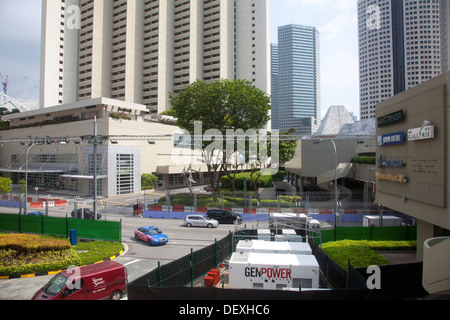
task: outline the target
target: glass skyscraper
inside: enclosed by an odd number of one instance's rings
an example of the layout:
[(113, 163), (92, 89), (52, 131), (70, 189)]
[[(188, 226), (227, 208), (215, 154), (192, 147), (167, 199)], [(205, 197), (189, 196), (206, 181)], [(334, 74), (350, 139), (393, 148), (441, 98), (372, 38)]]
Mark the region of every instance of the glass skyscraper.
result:
[(286, 131), (292, 128), (296, 130), (295, 134), (300, 135), (309, 135), (315, 133), (319, 127), (321, 114), (320, 109), (320, 78), (319, 31), (314, 27), (293, 24), (284, 26), (278, 28), (278, 45), (272, 45), (272, 128), (282, 131)]

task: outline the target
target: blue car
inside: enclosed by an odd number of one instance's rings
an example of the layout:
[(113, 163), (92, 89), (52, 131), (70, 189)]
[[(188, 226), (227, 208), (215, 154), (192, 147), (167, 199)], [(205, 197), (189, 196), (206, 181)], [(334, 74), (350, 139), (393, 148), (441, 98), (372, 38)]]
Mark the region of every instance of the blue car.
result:
[(30, 212), (28, 213), (27, 214), (27, 215), (34, 216), (43, 216), (46, 214), (43, 212)]
[(157, 227), (151, 226), (147, 226), (149, 227), (141, 227), (137, 229), (135, 229), (134, 233), (136, 241), (137, 240), (141, 240), (147, 243), (152, 246), (157, 245), (163, 245), (167, 243), (168, 239), (167, 235), (163, 234), (161, 230), (160, 231)]

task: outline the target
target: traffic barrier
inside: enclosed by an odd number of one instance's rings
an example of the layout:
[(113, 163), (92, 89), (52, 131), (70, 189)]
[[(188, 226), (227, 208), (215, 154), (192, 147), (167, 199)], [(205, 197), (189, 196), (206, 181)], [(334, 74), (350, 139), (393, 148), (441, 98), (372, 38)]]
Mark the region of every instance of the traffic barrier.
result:
[(44, 207), (44, 203), (42, 202), (30, 202), (29, 205), (30, 208), (40, 208)]
[(208, 209), (209, 208), (203, 207), (197, 207), (197, 213), (207, 213)]
[(330, 215), (334, 212), (332, 210), (328, 209), (320, 209), (319, 212), (319, 214), (324, 215)]
[(185, 212), (184, 207), (184, 205), (174, 205), (173, 207), (173, 211), (176, 212)]
[(162, 206), (160, 205), (151, 205), (150, 208), (151, 206), (151, 211), (162, 211)]

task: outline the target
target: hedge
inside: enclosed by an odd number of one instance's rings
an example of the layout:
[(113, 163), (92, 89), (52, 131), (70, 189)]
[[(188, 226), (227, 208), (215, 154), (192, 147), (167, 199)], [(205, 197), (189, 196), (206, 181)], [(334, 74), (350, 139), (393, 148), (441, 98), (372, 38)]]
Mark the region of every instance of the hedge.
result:
[[(273, 187), (272, 181), (276, 181), (284, 179), (285, 171), (280, 171), (273, 176), (268, 175), (264, 175), (260, 176), (257, 182), (257, 188), (269, 188)], [(245, 172), (236, 174), (234, 181), (236, 190), (244, 190), (244, 178), (246, 178), (246, 184), (247, 190), (254, 190), (253, 184), (251, 180), (251, 172)], [(231, 180), (227, 175), (221, 177), (222, 188), (232, 188)], [(253, 178), (256, 179), (260, 175), (260, 171), (253, 173)], [(230, 175), (233, 177), (233, 174)]]

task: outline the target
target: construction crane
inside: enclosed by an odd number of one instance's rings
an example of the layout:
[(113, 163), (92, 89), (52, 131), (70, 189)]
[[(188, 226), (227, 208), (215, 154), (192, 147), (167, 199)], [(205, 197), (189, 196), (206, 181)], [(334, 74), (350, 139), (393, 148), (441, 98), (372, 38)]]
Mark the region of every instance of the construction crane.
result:
[(0, 74), (1, 78), (5, 80), (2, 83), (3, 87), (3, 91), (6, 96), (7, 93), (7, 89), (9, 84), (8, 75), (6, 75), (4, 76), (1, 72)]
[(30, 85), (31, 85), (38, 90), (39, 90), (39, 87), (32, 82), (28, 77), (24, 76), (23, 77), (26, 81), (27, 79), (27, 83), (28, 81)]

